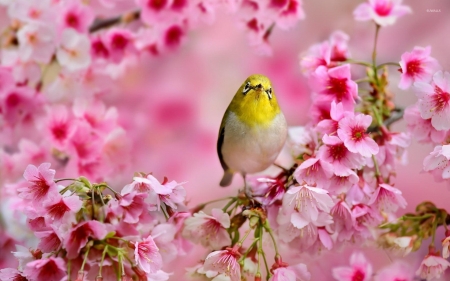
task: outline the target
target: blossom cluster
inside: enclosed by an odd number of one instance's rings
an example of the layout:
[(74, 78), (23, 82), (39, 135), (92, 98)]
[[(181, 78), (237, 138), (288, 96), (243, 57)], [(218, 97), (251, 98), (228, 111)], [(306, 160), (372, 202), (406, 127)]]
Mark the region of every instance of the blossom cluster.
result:
[[(191, 244), (179, 234), (185, 216), (185, 191), (181, 183), (165, 179), (162, 183), (150, 174), (136, 174), (131, 184), (126, 185), (119, 194), (105, 183), (91, 183), (84, 177), (73, 179), (55, 179), (55, 170), (50, 169), (50, 163), (44, 163), (38, 166), (29, 165), (23, 174), (24, 180), (17, 184), (9, 187), (21, 199), (14, 207), (26, 214), (28, 227), (39, 241), (35, 248), (27, 248), (19, 245), (13, 255), (19, 260), (19, 268), (8, 268), (0, 269), (0, 280), (33, 280), (37, 281), (60, 280), (131, 280), (136, 277), (140, 280), (168, 280), (170, 273), (163, 271), (163, 265), (187, 253)], [(61, 182), (71, 181), (70, 185), (62, 186)]]

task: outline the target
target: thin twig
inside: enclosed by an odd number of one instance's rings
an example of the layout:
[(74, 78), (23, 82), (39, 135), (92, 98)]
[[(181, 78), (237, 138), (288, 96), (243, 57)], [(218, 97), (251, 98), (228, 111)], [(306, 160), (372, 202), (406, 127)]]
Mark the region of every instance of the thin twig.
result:
[(110, 27), (119, 23), (124, 22), (129, 22), (133, 20), (138, 19), (140, 16), (141, 12), (140, 10), (122, 15), (104, 19), (96, 19), (92, 25), (90, 27), (88, 32), (93, 33), (99, 30)]

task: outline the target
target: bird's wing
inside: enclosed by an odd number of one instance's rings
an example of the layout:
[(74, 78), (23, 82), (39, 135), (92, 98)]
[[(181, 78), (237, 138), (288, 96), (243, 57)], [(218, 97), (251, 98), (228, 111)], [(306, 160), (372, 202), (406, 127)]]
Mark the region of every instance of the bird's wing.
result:
[(225, 121), (227, 114), (224, 115), (226, 116), (224, 116), (220, 127), (218, 139), (217, 144), (217, 150), (218, 156), (222, 167), (226, 172), (228, 169), (228, 167), (223, 158), (222, 151), (221, 151), (224, 140), (225, 128)]

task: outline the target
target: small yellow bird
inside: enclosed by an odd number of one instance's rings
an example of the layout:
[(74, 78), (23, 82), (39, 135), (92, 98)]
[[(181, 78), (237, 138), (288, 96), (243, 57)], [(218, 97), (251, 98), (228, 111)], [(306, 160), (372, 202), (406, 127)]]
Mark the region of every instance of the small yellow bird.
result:
[(230, 185), (233, 175), (237, 172), (241, 173), (244, 179), (245, 188), (245, 192), (248, 197), (250, 193), (245, 182), (245, 178), (246, 174), (256, 173), (264, 170), (274, 163), (284, 145), (287, 135), (287, 126), (285, 118), (279, 106), (270, 81), (266, 76), (255, 74), (247, 78), (238, 90), (227, 109), (223, 117), (220, 128), (217, 145), (217, 150), (220, 162), (224, 170), (224, 175), (220, 183), (222, 187)]

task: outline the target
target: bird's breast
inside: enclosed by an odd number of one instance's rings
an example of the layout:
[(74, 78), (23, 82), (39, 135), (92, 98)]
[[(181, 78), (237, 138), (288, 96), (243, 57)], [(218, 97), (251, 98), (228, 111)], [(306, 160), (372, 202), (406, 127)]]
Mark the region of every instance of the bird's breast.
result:
[(281, 112), (274, 117), (268, 125), (262, 126), (246, 124), (231, 111), (225, 123), (224, 140), (222, 147), (222, 154), (225, 162), (232, 170), (237, 172), (254, 173), (262, 171), (269, 167), (275, 160), (282, 148), (285, 142), (287, 134), (287, 125), (284, 116)]

